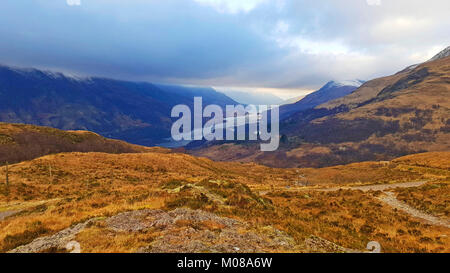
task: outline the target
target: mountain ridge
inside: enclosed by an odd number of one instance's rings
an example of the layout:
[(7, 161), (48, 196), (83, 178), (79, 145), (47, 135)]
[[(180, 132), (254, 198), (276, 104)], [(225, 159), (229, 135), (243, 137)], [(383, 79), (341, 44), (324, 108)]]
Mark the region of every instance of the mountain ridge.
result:
[(427, 62), (429, 62), (445, 58), (449, 56), (450, 56), (450, 46), (447, 47), (433, 57)]
[(197, 88), (192, 87), (157, 85), (150, 83), (124, 81), (104, 78), (68, 76), (62, 73), (32, 69), (11, 68), (3, 65), (0, 69), (0, 122), (22, 123), (53, 127), (65, 130), (86, 130), (98, 133), (106, 137), (124, 140), (136, 144), (151, 146), (163, 142), (162, 140), (170, 136), (170, 131), (172, 120), (170, 116), (172, 107), (179, 104), (193, 105), (193, 97), (199, 95), (204, 96), (204, 104), (217, 104), (223, 107), (228, 104), (235, 104), (234, 100), (221, 93), (217, 92), (213, 89)]
[(353, 92), (364, 83), (364, 81), (358, 80), (349, 80), (347, 81), (330, 81), (323, 86), (318, 90), (306, 96), (300, 100), (295, 103), (281, 106), (280, 109), (280, 115), (282, 120), (298, 112), (314, 108), (319, 105), (345, 96)]

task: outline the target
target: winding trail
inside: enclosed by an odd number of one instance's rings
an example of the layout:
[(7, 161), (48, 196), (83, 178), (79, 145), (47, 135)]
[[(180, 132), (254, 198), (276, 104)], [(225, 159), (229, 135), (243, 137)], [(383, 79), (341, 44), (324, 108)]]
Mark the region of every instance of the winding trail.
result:
[(382, 191), (383, 195), (376, 197), (378, 200), (383, 202), (394, 208), (402, 211), (413, 217), (421, 219), (431, 224), (445, 227), (450, 228), (450, 221), (435, 216), (418, 210), (401, 201), (397, 199), (394, 193), (387, 190), (398, 188), (404, 188), (419, 187), (427, 183), (429, 181), (417, 181), (415, 182), (410, 182), (390, 184), (370, 185), (365, 186), (349, 187), (337, 187), (325, 189), (318, 189), (318, 191), (328, 192), (337, 191), (341, 189), (360, 190), (366, 192), (371, 191)]
[(327, 192), (337, 191), (341, 189), (360, 190), (366, 192), (371, 190), (376, 191), (384, 191), (397, 188), (405, 188), (418, 187), (423, 185), (427, 183), (428, 181), (423, 180), (425, 181), (406, 182), (402, 183), (386, 184), (379, 184), (363, 186), (349, 187), (337, 187), (322, 189), (318, 189), (318, 191), (322, 191)]
[(391, 206), (392, 207), (402, 211), (414, 217), (422, 219), (431, 224), (445, 227), (450, 228), (450, 221), (425, 213), (414, 208), (405, 203), (398, 200), (393, 192), (384, 192), (384, 195), (377, 197), (377, 199)]

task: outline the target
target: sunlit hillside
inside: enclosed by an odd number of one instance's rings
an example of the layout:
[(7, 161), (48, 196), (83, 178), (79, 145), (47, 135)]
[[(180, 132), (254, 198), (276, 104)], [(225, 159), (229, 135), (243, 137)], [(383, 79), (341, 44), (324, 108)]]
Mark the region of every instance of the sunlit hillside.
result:
[(118, 153), (134, 153), (147, 152), (151, 151), (164, 153), (169, 151), (162, 148), (150, 148), (131, 144), (121, 141), (109, 139), (88, 131), (64, 131), (52, 128), (21, 124), (0, 123), (0, 165), (4, 165), (7, 163), (14, 163), (39, 157), (44, 155), (65, 152), (95, 152)]
[[(393, 207), (381, 199), (391, 189), (365, 190), (368, 185), (396, 185), (401, 182), (424, 183), (425, 188), (416, 188), (409, 196), (402, 192), (393, 192), (410, 205), (438, 217), (447, 215), (448, 208), (434, 209), (448, 206), (446, 198), (435, 199), (424, 208), (414, 196), (435, 196), (428, 189), (437, 187), (444, 197), (449, 190), (450, 174), (445, 162), (449, 161), (449, 153), (427, 154), (397, 159), (391, 162), (370, 162), (320, 169), (274, 169), (254, 164), (222, 163), (182, 154), (164, 154), (151, 152), (138, 154), (70, 153), (50, 155), (9, 166), (8, 175), (9, 185), (0, 184), (0, 251), (37, 252), (64, 252), (66, 243), (75, 239), (81, 246), (82, 252), (321, 252), (362, 252), (369, 241), (378, 241), (386, 252), (448, 252), (450, 229), (448, 224), (433, 223)], [(6, 168), (0, 170), (0, 177), (4, 180)], [(445, 165), (440, 164), (436, 157)]]

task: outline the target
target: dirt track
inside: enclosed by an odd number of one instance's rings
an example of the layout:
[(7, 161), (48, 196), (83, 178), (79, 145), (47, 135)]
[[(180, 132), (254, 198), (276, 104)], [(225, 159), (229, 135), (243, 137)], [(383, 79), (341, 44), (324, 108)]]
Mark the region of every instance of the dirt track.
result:
[(394, 184), (380, 184), (363, 186), (351, 187), (336, 187), (324, 189), (318, 189), (318, 191), (326, 191), (324, 192), (333, 191), (337, 191), (341, 189), (349, 189), (354, 190), (371, 191), (369, 190), (378, 191), (383, 191), (396, 188), (403, 188), (418, 187), (423, 185), (427, 183), (429, 181), (417, 181), (415, 182), (396, 183)]
[(410, 206), (405, 203), (398, 200), (392, 192), (385, 192), (384, 196), (377, 197), (377, 199), (391, 206), (392, 207), (407, 213), (408, 214), (414, 217), (422, 219), (430, 223), (430, 224), (442, 226), (449, 228), (450, 228), (450, 222), (446, 220), (420, 211)]
[(376, 198), (394, 208), (402, 211), (408, 214), (413, 217), (421, 219), (431, 224), (445, 227), (450, 228), (450, 223), (449, 221), (418, 210), (397, 199), (393, 192), (388, 192), (388, 190), (399, 188), (404, 188), (419, 187), (427, 183), (429, 181), (417, 181), (415, 182), (411, 182), (390, 184), (370, 185), (366, 186), (350, 187), (337, 187), (325, 189), (318, 189), (318, 191), (323, 191), (328, 192), (333, 191), (337, 191), (341, 189), (360, 190), (365, 192), (370, 191), (383, 191), (384, 194)]

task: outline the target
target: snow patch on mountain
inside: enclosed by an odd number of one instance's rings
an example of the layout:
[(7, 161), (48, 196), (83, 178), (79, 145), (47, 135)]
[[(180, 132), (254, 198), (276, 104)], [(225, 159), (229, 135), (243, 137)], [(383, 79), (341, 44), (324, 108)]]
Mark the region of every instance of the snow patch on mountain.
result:
[(337, 87), (348, 86), (359, 87), (365, 82), (361, 80), (344, 80), (342, 81), (333, 81), (329, 82), (329, 87)]
[[(449, 46), (437, 54), (432, 58), (429, 60), (424, 63), (426, 63), (434, 61), (450, 56), (450, 46)], [(420, 64), (416, 64), (409, 66), (406, 68), (398, 72), (397, 74), (402, 73), (410, 72), (411, 71), (418, 67), (418, 66), (422, 64), (421, 62)]]
[(43, 77), (47, 77), (51, 79), (64, 79), (80, 82), (91, 82), (92, 78), (91, 77), (81, 76), (69, 73), (56, 72), (49, 70), (42, 70), (34, 68), (23, 68), (11, 66), (1, 65), (0, 63), (0, 67), (3, 67), (9, 70), (24, 76), (30, 77), (30, 76), (38, 78)]
[(440, 59), (450, 56), (450, 46), (449, 46), (443, 50), (436, 55), (428, 61), (431, 62), (429, 61), (434, 61)]

